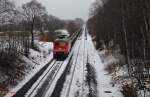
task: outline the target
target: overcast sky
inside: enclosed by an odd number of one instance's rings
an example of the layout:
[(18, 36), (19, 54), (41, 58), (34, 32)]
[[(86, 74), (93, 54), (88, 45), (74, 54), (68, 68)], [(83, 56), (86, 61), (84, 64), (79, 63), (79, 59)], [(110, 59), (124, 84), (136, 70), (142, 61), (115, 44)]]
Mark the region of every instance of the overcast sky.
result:
[[(88, 18), (89, 10), (91, 3), (95, 0), (37, 0), (40, 2), (46, 7), (48, 13), (53, 15), (62, 19), (73, 19), (79, 17), (79, 18), (83, 18), (85, 20)], [(12, 0), (16, 2), (16, 4), (20, 6), (22, 4), (30, 1), (32, 0)]]

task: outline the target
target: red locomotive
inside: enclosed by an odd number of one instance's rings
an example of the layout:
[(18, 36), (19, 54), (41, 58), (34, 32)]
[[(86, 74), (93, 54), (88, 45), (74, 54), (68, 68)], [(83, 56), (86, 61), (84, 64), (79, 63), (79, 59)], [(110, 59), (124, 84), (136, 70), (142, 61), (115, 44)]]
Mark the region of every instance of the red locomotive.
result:
[(56, 39), (54, 43), (53, 56), (54, 58), (63, 57), (67, 57), (70, 51), (71, 47), (70, 42), (68, 40), (62, 39), (57, 39), (57, 41)]
[[(66, 58), (67, 57), (71, 49), (71, 44), (68, 38), (69, 36), (69, 35), (65, 33), (66, 34), (62, 33), (64, 34), (59, 35), (61, 34), (58, 35), (56, 40), (54, 42), (53, 55), (54, 58), (58, 59), (59, 58), (63, 58), (61, 57)], [(65, 31), (63, 30), (61, 31), (63, 32)], [(62, 30), (58, 30), (60, 31)]]

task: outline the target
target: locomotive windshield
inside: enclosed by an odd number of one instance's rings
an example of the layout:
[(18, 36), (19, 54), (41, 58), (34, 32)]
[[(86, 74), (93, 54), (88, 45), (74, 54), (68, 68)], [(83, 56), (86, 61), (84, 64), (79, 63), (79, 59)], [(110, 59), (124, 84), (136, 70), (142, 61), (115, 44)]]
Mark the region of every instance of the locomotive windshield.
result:
[(58, 29), (60, 30), (56, 30), (55, 33), (58, 39), (59, 37), (59, 39), (68, 38), (70, 36), (68, 31), (65, 29)]
[(68, 38), (68, 36), (66, 35), (59, 35), (58, 38), (61, 39)]

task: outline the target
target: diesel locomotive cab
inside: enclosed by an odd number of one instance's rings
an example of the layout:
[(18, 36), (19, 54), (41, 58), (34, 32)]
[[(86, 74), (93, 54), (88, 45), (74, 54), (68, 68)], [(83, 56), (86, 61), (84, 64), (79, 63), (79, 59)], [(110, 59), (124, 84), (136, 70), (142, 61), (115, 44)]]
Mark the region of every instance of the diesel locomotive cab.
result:
[(66, 58), (67, 57), (69, 53), (71, 48), (71, 44), (68, 38), (69, 38), (69, 33), (65, 30), (58, 30), (54, 32), (57, 32), (57, 38), (54, 42), (53, 55), (53, 56), (55, 59), (62, 58)]
[(53, 54), (54, 58), (59, 58), (63, 57), (63, 58), (68, 56), (68, 55), (70, 51), (70, 46), (71, 48), (70, 43), (68, 40), (61, 39), (57, 39), (56, 41), (55, 39), (54, 45)]

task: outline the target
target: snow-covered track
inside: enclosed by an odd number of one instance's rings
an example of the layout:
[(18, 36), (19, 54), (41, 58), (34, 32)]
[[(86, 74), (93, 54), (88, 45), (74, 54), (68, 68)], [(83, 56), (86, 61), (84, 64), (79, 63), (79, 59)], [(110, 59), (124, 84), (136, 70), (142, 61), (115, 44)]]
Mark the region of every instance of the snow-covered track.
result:
[(61, 96), (59, 97), (87, 97), (85, 96), (86, 92), (85, 94), (86, 90), (85, 92), (86, 84), (85, 85), (86, 81), (85, 83), (86, 79), (85, 78), (86, 74), (86, 70), (87, 54), (87, 48), (85, 44), (86, 44), (86, 40), (87, 40), (85, 36), (85, 31), (80, 38), (79, 38), (77, 42), (77, 46), (75, 51), (73, 57), (71, 68), (70, 67), (69, 73), (66, 77), (66, 80), (63, 86), (63, 88), (61, 92)]
[(65, 95), (65, 97), (69, 97), (70, 92), (73, 80), (75, 71), (76, 69), (78, 59), (79, 55), (82, 42), (78, 42), (80, 43), (78, 47), (77, 55), (74, 60), (75, 62), (75, 64), (73, 66), (73, 70), (71, 72), (71, 77), (66, 89), (67, 89)]
[(50, 87), (57, 74), (61, 67), (63, 63), (63, 61), (59, 61), (53, 60), (53, 61), (44, 73), (39, 79), (38, 81), (37, 79), (37, 81), (29, 91), (26, 95), (25, 97), (36, 97), (37, 94), (38, 96), (41, 95), (40, 97), (45, 97), (43, 96), (46, 91), (48, 87)]
[[(76, 49), (77, 49), (79, 54), (80, 45), (78, 45), (82, 43), (79, 42), (79, 44), (76, 43), (76, 40), (78, 41), (80, 33), (79, 34), (77, 38), (78, 39), (75, 39), (75, 43), (77, 47), (74, 47), (74, 44), (71, 51), (69, 55), (66, 59), (67, 60), (61, 61), (60, 61), (53, 59), (43, 68), (28, 82), (13, 96), (11, 97), (50, 97), (53, 92), (53, 91), (58, 80), (63, 73), (65, 69), (68, 65), (70, 61), (71, 60), (75, 50)], [(73, 65), (74, 68), (74, 72), (75, 71), (75, 67), (74, 66), (75, 66), (77, 65)], [(73, 79), (74, 74), (72, 74), (72, 78), (70, 79)], [(70, 82), (70, 86), (71, 84), (73, 82)], [(77, 62), (77, 58), (75, 58), (76, 60)]]
[(64, 60), (53, 60), (49, 66), (43, 74), (35, 83), (30, 89), (25, 96), (26, 97), (49, 97), (46, 95), (51, 95), (51, 94), (53, 91), (58, 80), (64, 71), (66, 67), (69, 63), (72, 57), (73, 52), (71, 52), (68, 57)]
[[(87, 61), (88, 53), (86, 45), (86, 40), (84, 40), (84, 44), (83, 51), (84, 49), (83, 56), (83, 69), (82, 82), (82, 88), (81, 97), (84, 97), (84, 89), (85, 85), (84, 81), (86, 80), (85, 77), (86, 76), (85, 71), (86, 64), (89, 63)], [(86, 37), (85, 37), (86, 39), (88, 38)]]
[(24, 85), (20, 90), (15, 93), (16, 94), (11, 97), (25, 97), (25, 95), (32, 86), (36, 81), (43, 73), (48, 67), (49, 65), (54, 59), (52, 59), (52, 61), (51, 59), (49, 63), (48, 63), (38, 72), (26, 83)]

